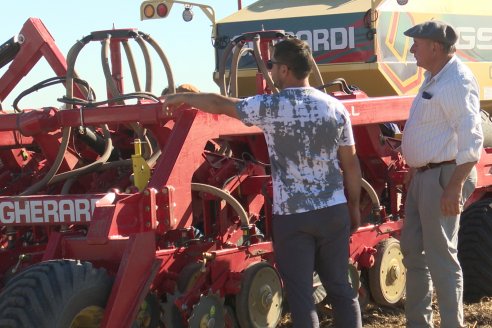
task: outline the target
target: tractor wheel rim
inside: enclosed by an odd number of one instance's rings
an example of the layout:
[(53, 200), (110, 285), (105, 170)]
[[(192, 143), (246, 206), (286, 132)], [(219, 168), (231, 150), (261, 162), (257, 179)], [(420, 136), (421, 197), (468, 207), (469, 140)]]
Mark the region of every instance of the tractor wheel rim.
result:
[(273, 269), (265, 269), (260, 271), (255, 275), (250, 292), (250, 318), (259, 326), (268, 326), (270, 322), (275, 322), (276, 318), (280, 316), (278, 312), (281, 308), (280, 299), (281, 291), (281, 284), (276, 273)]
[(97, 306), (90, 306), (81, 310), (74, 318), (71, 323), (70, 328), (97, 328), (101, 325), (104, 314), (104, 308)]
[(215, 318), (209, 318), (211, 317), (207, 314), (208, 315), (204, 315), (200, 321), (200, 324), (199, 328), (214, 328), (215, 326)]
[(134, 323), (134, 326), (139, 328), (143, 328), (150, 327), (152, 322), (152, 315), (151, 311), (150, 306), (147, 301), (148, 300), (144, 300), (144, 301), (141, 305), (137, 314), (137, 317)]
[(261, 301), (261, 306), (263, 307), (264, 313), (267, 313), (269, 310), (273, 302), (273, 294), (271, 289), (270, 286), (266, 285), (261, 288), (262, 291), (260, 292), (261, 296), (260, 295)]
[[(397, 282), (401, 275), (401, 270), (397, 263), (392, 263), (388, 272), (388, 282), (391, 284), (393, 284)], [(391, 262), (397, 262), (395, 261), (397, 260), (393, 261)]]
[(405, 283), (406, 279), (405, 270), (403, 263), (403, 256), (399, 248), (400, 247), (389, 247), (384, 255), (381, 266), (380, 277), (382, 290), (386, 299), (392, 302), (400, 299), (405, 289)]

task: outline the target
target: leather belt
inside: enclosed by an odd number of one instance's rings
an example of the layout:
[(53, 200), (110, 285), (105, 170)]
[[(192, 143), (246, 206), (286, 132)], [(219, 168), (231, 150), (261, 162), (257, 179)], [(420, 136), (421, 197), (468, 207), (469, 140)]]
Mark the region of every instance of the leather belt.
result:
[(421, 167), (418, 167), (417, 170), (419, 172), (423, 172), (429, 169), (433, 169), (447, 164), (456, 164), (456, 161), (454, 160), (448, 160), (450, 161), (445, 161), (437, 163), (429, 163)]

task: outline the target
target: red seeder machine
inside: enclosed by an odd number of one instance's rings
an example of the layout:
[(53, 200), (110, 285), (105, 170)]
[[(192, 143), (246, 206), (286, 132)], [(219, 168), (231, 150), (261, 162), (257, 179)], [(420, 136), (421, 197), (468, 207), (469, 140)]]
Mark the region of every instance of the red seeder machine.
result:
[[(75, 43), (65, 59), (40, 20), (29, 18), (18, 35), (0, 46), (0, 66), (10, 65), (0, 79), (0, 101), (4, 99), (43, 56), (57, 76), (37, 84), (18, 96), (10, 113), (4, 105), (0, 118), (0, 242), (0, 327), (275, 327), (281, 318), (283, 306), (282, 282), (275, 268), (272, 246), (270, 166), (264, 137), (257, 128), (248, 128), (238, 121), (222, 116), (208, 114), (183, 106), (172, 112), (163, 107), (161, 97), (153, 95), (150, 48), (155, 51), (167, 75), (168, 92), (176, 92), (171, 68), (163, 51), (150, 36), (135, 29), (120, 29), (94, 32)], [(358, 152), (364, 176), (362, 207), (365, 223), (352, 237), (349, 275), (363, 305), (371, 297), (383, 305), (397, 304), (404, 295), (405, 275), (398, 239), (402, 223), (403, 176), (405, 165), (397, 149), (399, 141), (395, 130), (387, 129), (387, 123), (404, 124), (413, 97), (370, 98), (341, 79), (325, 84), (316, 73), (314, 77), (322, 88), (337, 87), (332, 93), (341, 99), (352, 116)], [(228, 45), (220, 66), (221, 92), (234, 96), (236, 88), (234, 68), (244, 52), (249, 51), (256, 57), (259, 69), (257, 77), (258, 92), (275, 92), (265, 67), (273, 43), (287, 36), (281, 31), (263, 31), (240, 35)], [(74, 69), (77, 57), (85, 45), (95, 41), (101, 43), (101, 56), (108, 100), (98, 101), (88, 82), (78, 77)], [(18, 109), (19, 100), (33, 91), (57, 83), (65, 84), (64, 108)], [(129, 41), (135, 41), (145, 58), (145, 87), (141, 86)], [(490, 183), (487, 166), (480, 163), (479, 187), (470, 203), (483, 198)], [(124, 92), (122, 54), (128, 59), (134, 92)], [(316, 278), (313, 296), (320, 302), (325, 295)], [(231, 54), (231, 73), (226, 80), (225, 66)], [(482, 161), (492, 162), (486, 147)], [(253, 49), (247, 49), (244, 44), (253, 44)]]

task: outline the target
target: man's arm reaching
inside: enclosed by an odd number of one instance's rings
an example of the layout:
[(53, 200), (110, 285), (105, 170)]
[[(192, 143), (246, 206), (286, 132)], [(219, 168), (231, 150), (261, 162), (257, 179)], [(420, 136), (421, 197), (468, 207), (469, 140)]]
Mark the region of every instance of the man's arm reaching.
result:
[(239, 117), (236, 109), (236, 105), (241, 99), (228, 97), (213, 93), (176, 93), (164, 97), (164, 106), (174, 105), (178, 105), (185, 103), (202, 111), (213, 114), (223, 114), (238, 119)]

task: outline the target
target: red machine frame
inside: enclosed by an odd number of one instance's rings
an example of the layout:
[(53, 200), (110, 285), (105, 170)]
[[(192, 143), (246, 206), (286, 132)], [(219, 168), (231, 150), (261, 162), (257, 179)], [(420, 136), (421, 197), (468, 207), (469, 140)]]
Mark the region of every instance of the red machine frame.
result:
[[(0, 122), (0, 157), (4, 165), (0, 170), (3, 180), (13, 172), (20, 172), (31, 164), (38, 175), (24, 180), (18, 187), (2, 183), (9, 196), (1, 196), (3, 230), (14, 231), (3, 242), (8, 251), (0, 252), (0, 275), (6, 275), (37, 262), (65, 258), (89, 261), (98, 267), (103, 267), (115, 278), (101, 327), (129, 327), (149, 290), (161, 295), (174, 293), (179, 273), (188, 263), (203, 263), (203, 270), (195, 285), (175, 302), (187, 317), (202, 293), (210, 291), (221, 296), (237, 294), (240, 290), (242, 273), (249, 265), (264, 260), (274, 264), (270, 230), (271, 212), (269, 201), (272, 191), (270, 179), (263, 163), (268, 162), (267, 149), (261, 131), (230, 118), (208, 114), (182, 106), (173, 112), (163, 107), (161, 101), (142, 100), (132, 105), (109, 104), (101, 107), (60, 110), (49, 108), (10, 114), (3, 112)], [(55, 183), (51, 193), (19, 196), (15, 193), (41, 177), (56, 157), (56, 146), (60, 146), (62, 127), (101, 126), (108, 122), (121, 125), (137, 122), (154, 134), (162, 152), (153, 169), (153, 173), (145, 189), (139, 191), (134, 188), (122, 191), (116, 187), (106, 193), (91, 185), (87, 192), (65, 195), (56, 195), (60, 188)], [(389, 205), (374, 207), (366, 193), (363, 205), (364, 215), (377, 216), (377, 223), (366, 222), (351, 238), (350, 259), (358, 269), (369, 269), (374, 263), (375, 245), (392, 236), (399, 236), (403, 220), (401, 197), (405, 165), (397, 149), (398, 140), (382, 136), (379, 124), (387, 122), (405, 123), (413, 97), (392, 97), (370, 98), (358, 91), (351, 94), (336, 92), (351, 115), (358, 152), (364, 176), (378, 194), (388, 193)], [(67, 64), (41, 20), (29, 18), (20, 33), (24, 38), (24, 44), (4, 75), (0, 79), (0, 100), (4, 99), (43, 55), (59, 77), (67, 75)], [(210, 239), (198, 241), (191, 228), (194, 223), (192, 183), (202, 183), (217, 187), (237, 196), (249, 214), (247, 225), (225, 205), (209, 208), (218, 198), (212, 194), (202, 193), (204, 232)], [(230, 158), (218, 167), (213, 165), (225, 158), (204, 150), (210, 142), (219, 139), (228, 141), (236, 154), (247, 148), (258, 161)], [(490, 151), (486, 148), (478, 165), (479, 175), (477, 190), (468, 203), (481, 198), (490, 191), (487, 186), (492, 185), (488, 163), (492, 162)], [(111, 43), (112, 75), (119, 90), (123, 92), (120, 44), (124, 38), (112, 38)], [(85, 226), (86, 233), (76, 229), (59, 230), (62, 218), (45, 214), (54, 210), (50, 205), (81, 212), (76, 221), (72, 217), (71, 227)], [(35, 234), (39, 228), (47, 239), (45, 244), (25, 245), (15, 238), (15, 229), (32, 226)], [(60, 168), (61, 173), (74, 169), (80, 160), (75, 153), (68, 151)], [(38, 160), (34, 154), (24, 149), (37, 144), (45, 157)], [(257, 86), (263, 93), (266, 87), (263, 76), (259, 72)], [(262, 221), (263, 235), (259, 236), (253, 224)], [(14, 219), (8, 214), (15, 209), (24, 213)], [(262, 50), (264, 60), (268, 59), (268, 49), (265, 45)], [(81, 98), (85, 93), (76, 86), (75, 94)], [(94, 204), (93, 211), (88, 217), (88, 204)], [(247, 242), (238, 243), (239, 238), (248, 238)], [(223, 213), (216, 218), (211, 212)], [(31, 254), (28, 261), (22, 254)]]

